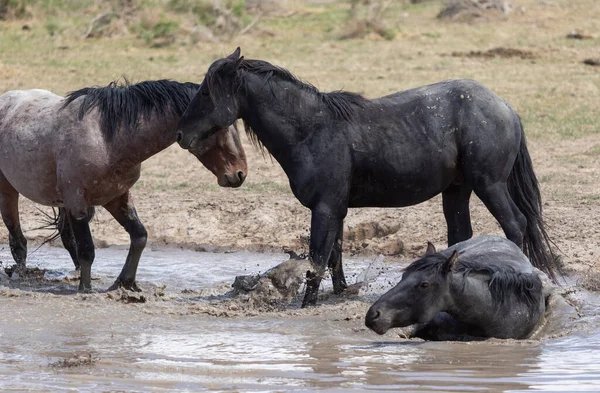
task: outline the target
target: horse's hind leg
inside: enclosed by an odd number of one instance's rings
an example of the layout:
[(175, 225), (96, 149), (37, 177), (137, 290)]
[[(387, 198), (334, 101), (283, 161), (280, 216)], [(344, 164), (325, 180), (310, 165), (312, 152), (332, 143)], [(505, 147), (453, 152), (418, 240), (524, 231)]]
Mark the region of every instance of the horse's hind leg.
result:
[[(60, 234), (63, 245), (70, 255), (74, 264), (76, 270), (80, 270), (80, 264), (78, 260), (77, 251), (77, 246), (74, 233), (70, 222), (67, 218), (66, 210), (63, 206), (59, 208), (58, 226), (58, 230)], [(89, 223), (94, 214), (94, 207), (90, 206), (88, 209), (88, 215), (84, 220)]]
[(89, 226), (89, 221), (87, 217), (77, 219), (72, 216), (70, 212), (67, 211), (67, 219), (75, 240), (76, 258), (80, 268), (80, 280), (79, 291), (86, 292), (91, 291), (91, 269), (95, 256), (95, 248)]
[(460, 184), (453, 184), (442, 192), (443, 208), (445, 218), (447, 223), (448, 235), (448, 247), (457, 243), (471, 238), (473, 233), (471, 223), (469, 204), (472, 189), (470, 185), (464, 181)]
[(3, 220), (9, 232), (9, 243), (12, 255), (17, 265), (17, 272), (25, 273), (27, 250), (27, 241), (22, 232), (20, 224), (18, 208), (18, 202), (19, 194), (8, 182), (0, 172), (0, 209)]
[(506, 183), (501, 181), (481, 187), (474, 187), (474, 190), (477, 195), (500, 224), (507, 238), (521, 248), (523, 247), (523, 243), (527, 222), (525, 217), (515, 204), (510, 196)]
[(335, 294), (340, 294), (347, 288), (347, 284), (345, 278), (342, 265), (342, 254), (343, 232), (343, 220), (338, 230), (328, 263), (328, 265), (332, 278), (333, 286)]
[(61, 238), (64, 247), (69, 253), (76, 269), (76, 270), (80, 270), (80, 266), (77, 255), (77, 250), (76, 243), (73, 231), (70, 222), (66, 216), (66, 212), (64, 207), (59, 207), (59, 216), (57, 225)]
[(104, 206), (111, 214), (125, 229), (129, 233), (131, 242), (130, 247), (125, 264), (119, 276), (115, 282), (108, 290), (113, 290), (122, 287), (130, 290), (141, 291), (135, 280), (137, 269), (141, 255), (145, 247), (147, 239), (147, 232), (140, 220), (135, 209), (130, 193), (128, 192), (123, 195), (113, 200)]

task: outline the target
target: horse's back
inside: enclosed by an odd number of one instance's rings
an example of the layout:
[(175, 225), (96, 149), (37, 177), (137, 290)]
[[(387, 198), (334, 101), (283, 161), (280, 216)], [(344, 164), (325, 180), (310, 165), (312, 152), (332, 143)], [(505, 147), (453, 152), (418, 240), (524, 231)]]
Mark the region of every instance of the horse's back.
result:
[(529, 260), (523, 253), (515, 243), (503, 237), (487, 235), (481, 235), (456, 244), (443, 251), (442, 254), (449, 257), (454, 250), (458, 251), (459, 260), (466, 261), (483, 265), (493, 265), (510, 267), (518, 272), (527, 274), (535, 272), (534, 268)]
[[(0, 95), (0, 124), (5, 129), (22, 121), (28, 121), (35, 118), (39, 119), (44, 117), (44, 115), (50, 115), (56, 111), (57, 107), (62, 102), (63, 97), (46, 90), (38, 89), (33, 89), (29, 90), (12, 90)], [(4, 131), (0, 128), (0, 132)]]
[(462, 104), (475, 103), (487, 106), (497, 110), (508, 113), (513, 110), (507, 103), (490, 89), (481, 83), (471, 79), (450, 79), (431, 84), (417, 87), (395, 93), (372, 100), (373, 104), (386, 106), (390, 105), (404, 107), (416, 107), (426, 105), (425, 108), (435, 113), (443, 110), (446, 105), (457, 106)]

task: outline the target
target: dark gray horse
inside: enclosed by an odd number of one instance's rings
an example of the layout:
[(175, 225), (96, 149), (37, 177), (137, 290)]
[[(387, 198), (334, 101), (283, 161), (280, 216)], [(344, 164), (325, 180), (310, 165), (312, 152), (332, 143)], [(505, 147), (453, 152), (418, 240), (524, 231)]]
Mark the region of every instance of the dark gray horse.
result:
[[(27, 243), (20, 226), (18, 207), (19, 194), (43, 205), (59, 207), (60, 215), (58, 221), (61, 237), (75, 264), (81, 268), (80, 290), (91, 290), (91, 267), (94, 257), (94, 247), (89, 225), (94, 206), (103, 206), (130, 234), (131, 244), (123, 270), (111, 288), (120, 286), (138, 290), (135, 280), (138, 263), (146, 242), (147, 234), (135, 210), (130, 189), (138, 179), (143, 161), (174, 143), (178, 120), (200, 86), (195, 84), (162, 80), (120, 85), (113, 83), (106, 87), (81, 89), (64, 98), (46, 90), (20, 90), (10, 91), (0, 96), (0, 209), (4, 223), (8, 229), (10, 247), (19, 271), (25, 271)], [(225, 127), (200, 148), (190, 150), (216, 175), (221, 186), (236, 187), (243, 183), (247, 169), (246, 158), (236, 128)]]
[(473, 190), (501, 225), (507, 237), (524, 250), (534, 264), (551, 276), (556, 265), (544, 227), (540, 194), (519, 117), (509, 105), (484, 86), (472, 80), (450, 80), (370, 100), (356, 94), (344, 92), (323, 93), (296, 78), (288, 71), (263, 61), (242, 59), (239, 48), (232, 55), (216, 61), (211, 65), (197, 94), (182, 117), (179, 125), (178, 142), (183, 149), (199, 145), (214, 132), (241, 117), (250, 136), (264, 145), (281, 165), (288, 177), (293, 193), (303, 205), (311, 209), (310, 257), (316, 270), (309, 278), (303, 305), (316, 304), (319, 285), (328, 265), (331, 270), (335, 293), (341, 293), (346, 287), (341, 261), (343, 222), (349, 207), (402, 207), (420, 203), (442, 192), (444, 214), (447, 222), (449, 246), (472, 236), (469, 208), (470, 197)]
[(527, 258), (515, 244), (503, 238), (494, 236), (481, 236), (456, 244), (438, 254), (430, 243), (425, 256), (409, 265), (404, 271), (401, 281), (372, 305), (365, 318), (365, 325), (380, 335), (391, 328), (423, 323), (415, 335), (426, 338), (436, 338), (445, 334), (520, 339), (529, 337), (542, 320), (545, 310), (545, 302), (541, 279)]

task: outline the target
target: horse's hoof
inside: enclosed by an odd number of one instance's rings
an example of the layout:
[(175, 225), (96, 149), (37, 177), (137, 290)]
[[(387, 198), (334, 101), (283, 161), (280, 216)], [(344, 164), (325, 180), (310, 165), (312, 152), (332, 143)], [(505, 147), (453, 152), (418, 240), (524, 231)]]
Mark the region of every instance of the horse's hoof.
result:
[(131, 291), (138, 292), (142, 292), (142, 290), (139, 286), (136, 281), (134, 281), (129, 285), (124, 287), (127, 289)]
[(136, 292), (142, 292), (142, 290), (139, 286), (135, 280), (133, 281), (128, 282), (117, 279), (108, 289), (107, 291), (112, 291), (121, 288), (131, 291)]
[(305, 296), (302, 303), (301, 308), (305, 308), (309, 306), (316, 306), (317, 304), (317, 299), (318, 297), (316, 292), (312, 292), (307, 289)]
[(80, 285), (77, 292), (87, 294), (92, 293), (92, 288), (90, 287), (85, 287)]
[(346, 283), (342, 283), (344, 284), (334, 285), (334, 291), (333, 291), (335, 295), (341, 295), (345, 293), (348, 288), (347, 284)]

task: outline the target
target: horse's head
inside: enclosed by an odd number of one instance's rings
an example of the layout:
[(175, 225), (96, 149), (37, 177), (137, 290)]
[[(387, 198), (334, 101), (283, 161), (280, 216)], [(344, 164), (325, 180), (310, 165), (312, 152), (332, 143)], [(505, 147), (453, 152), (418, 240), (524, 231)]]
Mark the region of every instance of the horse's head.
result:
[(214, 133), (233, 124), (239, 117), (239, 109), (235, 94), (236, 88), (237, 70), (243, 60), (240, 56), (239, 46), (230, 56), (217, 60), (210, 66), (200, 87), (181, 118), (179, 124), (179, 129), (177, 133), (177, 141), (182, 148), (187, 149), (194, 145), (201, 145)]
[(220, 130), (210, 136), (202, 143), (194, 144), (189, 147), (189, 151), (197, 157), (202, 163), (207, 168), (217, 177), (219, 185), (223, 187), (237, 187), (241, 186), (245, 179), (247, 174), (247, 164), (245, 152), (240, 140), (237, 128), (235, 124)]
[(426, 323), (430, 321), (445, 308), (450, 292), (450, 278), (457, 259), (456, 250), (448, 259), (435, 252), (435, 248), (430, 244), (425, 256), (414, 262), (406, 268), (401, 280), (396, 286), (383, 295), (370, 307), (365, 318), (365, 325), (378, 334), (385, 334), (390, 328), (403, 327), (418, 323)]

